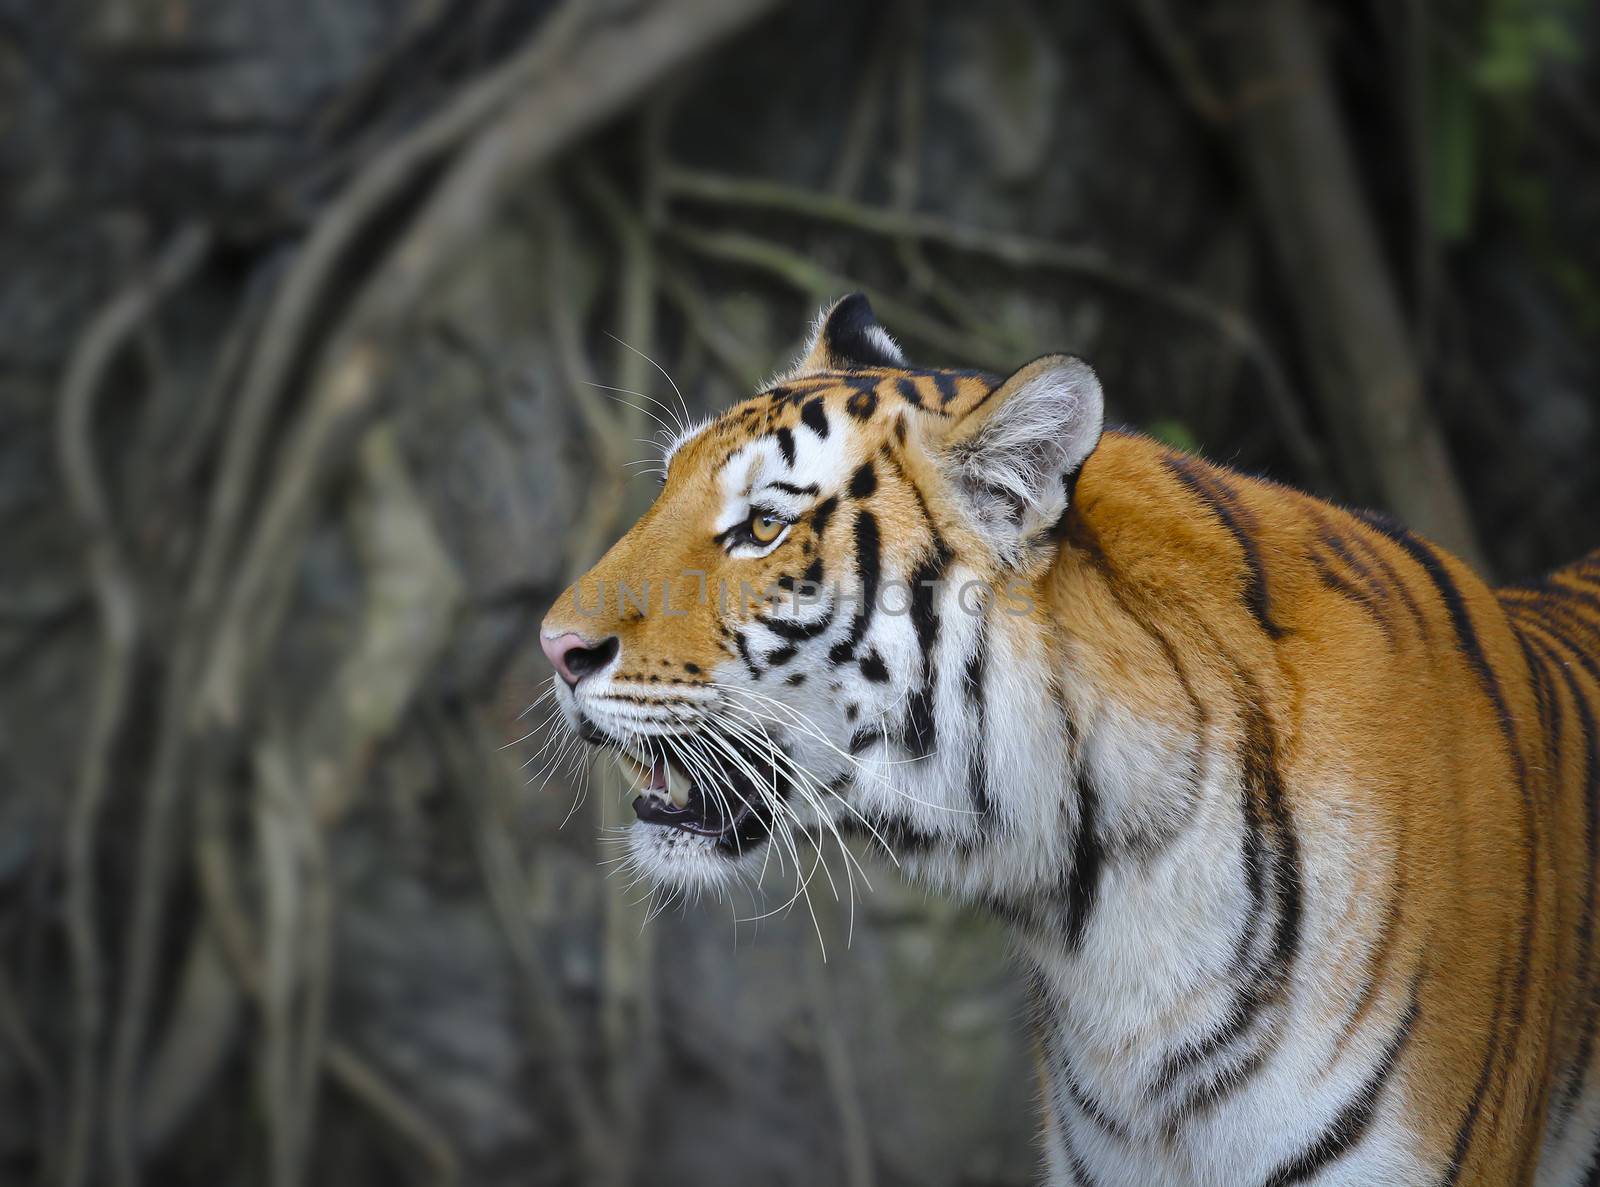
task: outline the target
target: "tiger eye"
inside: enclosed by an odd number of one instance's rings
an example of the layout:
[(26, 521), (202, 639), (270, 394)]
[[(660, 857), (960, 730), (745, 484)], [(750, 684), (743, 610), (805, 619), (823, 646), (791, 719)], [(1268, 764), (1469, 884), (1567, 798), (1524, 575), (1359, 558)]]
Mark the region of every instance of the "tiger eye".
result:
[(752, 515), (748, 525), (749, 532), (754, 540), (762, 544), (770, 543), (777, 538), (786, 525), (782, 520), (759, 513)]

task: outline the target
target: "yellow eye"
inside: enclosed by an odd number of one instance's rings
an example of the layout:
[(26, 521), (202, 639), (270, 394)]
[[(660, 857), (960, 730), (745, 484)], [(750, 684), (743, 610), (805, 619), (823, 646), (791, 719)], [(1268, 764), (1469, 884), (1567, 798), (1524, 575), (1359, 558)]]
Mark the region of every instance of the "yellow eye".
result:
[(759, 544), (768, 544), (775, 540), (787, 525), (784, 521), (761, 512), (754, 512), (747, 525), (750, 536)]

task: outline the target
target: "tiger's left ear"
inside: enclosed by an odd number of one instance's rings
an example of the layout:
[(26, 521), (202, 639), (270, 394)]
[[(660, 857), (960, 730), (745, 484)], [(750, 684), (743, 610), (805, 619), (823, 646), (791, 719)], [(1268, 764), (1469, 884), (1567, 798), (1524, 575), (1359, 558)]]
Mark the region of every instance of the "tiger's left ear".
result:
[(1080, 470), (1099, 442), (1104, 420), (1103, 390), (1093, 370), (1081, 359), (1058, 354), (1040, 357), (1011, 375), (951, 425), (934, 446), (940, 465), (967, 506), (980, 533), (994, 542), (1003, 560), (1021, 562), (1032, 547), (1045, 542), (1066, 511)]
[(902, 368), (907, 365), (900, 346), (877, 321), (866, 296), (858, 292), (843, 297), (820, 313), (813, 324), (804, 353), (790, 373), (791, 377), (817, 372), (851, 370), (873, 367)]

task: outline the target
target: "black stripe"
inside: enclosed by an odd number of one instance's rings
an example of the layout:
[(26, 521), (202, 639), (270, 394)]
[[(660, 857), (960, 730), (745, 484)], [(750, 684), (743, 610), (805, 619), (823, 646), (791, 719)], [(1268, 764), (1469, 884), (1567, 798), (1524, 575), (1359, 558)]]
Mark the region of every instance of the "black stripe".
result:
[(1561, 573), (1571, 579), (1600, 589), (1600, 564), (1592, 556), (1562, 569)]
[(984, 687), (983, 683), (986, 660), (985, 648), (986, 642), (981, 634), (977, 645), (967, 662), (964, 673), (963, 689), (968, 698), (982, 712), (984, 696)]
[(806, 401), (800, 408), (800, 417), (803, 424), (810, 429), (820, 438), (824, 439), (828, 437), (830, 428), (822, 396), (816, 396)]
[(835, 615), (831, 609), (823, 618), (810, 622), (800, 622), (783, 619), (756, 618), (759, 623), (775, 635), (790, 642), (803, 642), (814, 638), (824, 633), (832, 624)]
[[(1597, 862), (1600, 858), (1600, 739), (1593, 710), (1570, 667), (1555, 652), (1555, 646), (1518, 632), (1532, 647), (1539, 659), (1561, 678), (1572, 701), (1585, 757), (1583, 772), (1578, 788), (1584, 799), (1584, 826), (1586, 859), (1585, 896), (1578, 929), (1578, 990), (1583, 1006), (1579, 1028), (1579, 1044), (1559, 1098), (1558, 1109), (1565, 1118), (1575, 1108), (1593, 1056), (1596, 1024), (1600, 1022), (1600, 1000), (1594, 991), (1592, 971)], [(1595, 676), (1598, 691), (1600, 687), (1600, 676)]]
[(1130, 601), (1123, 580), (1106, 555), (1092, 527), (1080, 518), (1074, 518), (1069, 526), (1067, 538), (1086, 555), (1103, 577), (1107, 590), (1121, 612), (1137, 624), (1161, 650), (1188, 702), (1199, 742), (1196, 761), (1190, 775), (1190, 811), (1184, 819), (1135, 841), (1147, 859), (1154, 856), (1167, 842), (1181, 834), (1194, 817), (1200, 798), (1199, 782), (1202, 756), (1209, 752), (1211, 714), (1198, 695), (1170, 639), (1142, 610)]
[(765, 661), (769, 668), (781, 666), (792, 660), (797, 653), (797, 649), (794, 644), (786, 644), (764, 656)]
[(910, 490), (916, 502), (925, 527), (930, 534), (934, 551), (944, 557), (947, 562), (951, 554), (947, 545), (932, 514), (927, 500), (919, 485), (904, 469), (892, 452), (885, 450), (884, 455), (886, 461)]
[(962, 379), (979, 379), (992, 387), (1001, 381), (999, 377), (991, 373), (976, 369), (964, 368), (933, 368), (899, 367), (898, 371), (903, 374), (917, 377), (937, 379), (942, 376), (948, 376), (952, 381)]
[(1070, 954), (1079, 950), (1097, 899), (1104, 852), (1097, 835), (1098, 797), (1092, 782), (1087, 777), (1080, 777), (1077, 782), (1079, 818), (1073, 846), (1072, 865), (1065, 887), (1066, 896), (1063, 935), (1066, 948)]
[(1169, 453), (1162, 458), (1166, 466), (1211, 512), (1234, 538), (1243, 555), (1248, 575), (1245, 596), (1246, 604), (1259, 625), (1272, 639), (1279, 639), (1289, 632), (1273, 620), (1270, 598), (1258, 545), (1249, 513), (1216, 477), (1208, 475), (1192, 459)]
[(1376, 604), (1371, 589), (1354, 585), (1335, 571), (1324, 557), (1314, 554), (1311, 559), (1319, 577), (1325, 586), (1349, 600), (1373, 619), (1389, 646), (1393, 647), (1393, 631), (1380, 606)]
[[(1403, 549), (1428, 576), (1445, 607), (1460, 650), (1494, 710), (1521, 791), (1524, 816), (1531, 830), (1535, 824), (1535, 808), (1530, 799), (1526, 767), (1507, 703), (1479, 639), (1462, 594), (1432, 546), (1381, 515), (1359, 511), (1357, 517)], [(1479, 1076), (1458, 1127), (1450, 1164), (1442, 1183), (1450, 1187), (1459, 1181), (1498, 1059), (1514, 1054), (1525, 1013), (1537, 883), (1536, 855), (1531, 835), (1524, 839), (1526, 908), (1523, 914), (1518, 956), (1514, 959), (1515, 987), (1509, 1038), (1499, 1035), (1499, 1020), (1503, 1001), (1498, 1003)]]
[(1521, 631), (1513, 631), (1514, 635), (1521, 648), (1530, 679), (1530, 688), (1533, 695), (1540, 736), (1544, 740), (1547, 775), (1553, 775), (1557, 782), (1547, 790), (1557, 791), (1559, 781), (1561, 720), (1557, 712), (1559, 704), (1545, 666), (1533, 649), (1528, 638)]
[(904, 739), (907, 750), (917, 758), (931, 754), (936, 744), (937, 727), (934, 709), (935, 686), (937, 678), (935, 649), (940, 623), (935, 604), (935, 593), (951, 558), (940, 540), (932, 554), (921, 562), (913, 574), (911, 583), (910, 612), (922, 660), (921, 683), (909, 699)]
[(849, 492), (852, 497), (858, 499), (864, 499), (869, 497), (876, 491), (878, 483), (875, 469), (871, 461), (867, 461), (860, 466), (851, 477), (849, 485)]
[(901, 377), (896, 384), (896, 389), (899, 394), (907, 403), (920, 410), (923, 406), (921, 395), (914, 381), (907, 377)]
[(1303, 911), (1303, 890), (1301, 883), (1298, 836), (1291, 818), (1278, 763), (1278, 745), (1275, 733), (1260, 700), (1260, 691), (1250, 677), (1245, 677), (1249, 695), (1246, 702), (1253, 709), (1247, 724), (1246, 778), (1261, 788), (1274, 834), (1279, 912), (1272, 955), (1273, 967), (1284, 979), (1298, 952)]
[[(1244, 790), (1241, 805), (1245, 828), (1241, 854), (1252, 906), (1236, 948), (1235, 1000), (1219, 1027), (1189, 1048), (1175, 1053), (1162, 1068), (1167, 1085), (1181, 1072), (1206, 1062), (1244, 1036), (1264, 1009), (1286, 990), (1298, 952), (1303, 909), (1298, 840), (1285, 797), (1279, 765), (1276, 733), (1262, 703), (1262, 690), (1245, 670), (1232, 660), (1245, 737), (1240, 754)], [(1267, 1048), (1260, 1048), (1216, 1071), (1177, 1107), (1173, 1122), (1196, 1109), (1216, 1103), (1241, 1086), (1264, 1064)], [(1269, 876), (1276, 911), (1271, 943), (1258, 961), (1251, 956), (1266, 912)], [(1214, 648), (1227, 655), (1216, 637), (1208, 630)], [(1273, 1042), (1282, 1035), (1273, 1034), (1266, 1042)]]
[(1348, 537), (1338, 537), (1362, 552), (1378, 567), (1384, 580), (1382, 586), (1387, 594), (1391, 591), (1399, 596), (1422, 638), (1429, 638), (1429, 633), (1427, 621), (1408, 586), (1381, 551), (1358, 533)]
[(761, 670), (756, 664), (750, 652), (748, 642), (743, 632), (735, 632), (734, 637), (739, 657), (744, 663), (752, 678), (759, 679), (762, 674)]
[(1393, 627), (1384, 611), (1391, 600), (1391, 593), (1382, 580), (1354, 551), (1347, 540), (1330, 525), (1319, 507), (1311, 505), (1310, 512), (1318, 527), (1318, 539), (1354, 576), (1353, 583), (1336, 572), (1325, 558), (1314, 557), (1325, 582), (1335, 589), (1360, 602), (1378, 618), (1387, 640), (1393, 643)]
[[(1546, 670), (1521, 633), (1514, 629), (1514, 635), (1522, 649), (1523, 662), (1528, 668), (1528, 684), (1533, 695), (1534, 715), (1540, 736), (1544, 739), (1544, 771), (1549, 782), (1544, 789), (1548, 799), (1555, 803), (1560, 785), (1560, 706)], [(1507, 1093), (1506, 1084), (1510, 1076), (1510, 1064), (1501, 1068), (1501, 1094)], [(1539, 768), (1530, 768), (1530, 781), (1536, 781)], [(1546, 1127), (1555, 1118), (1553, 1112), (1546, 1115)]]
[(964, 673), (964, 691), (974, 710), (974, 741), (969, 758), (969, 792), (980, 828), (987, 824), (991, 811), (985, 755), (987, 714), (985, 680), (987, 641), (985, 632), (981, 631), (973, 653), (969, 658)]
[[(1545, 585), (1551, 592), (1558, 592), (1564, 597), (1577, 601), (1593, 612), (1600, 614), (1600, 595), (1585, 588), (1577, 588), (1560, 580), (1564, 573), (1558, 573), (1551, 576)], [(1572, 580), (1582, 580), (1576, 574), (1564, 574)]]
[[(1245, 735), (1241, 756), (1244, 790), (1241, 806), (1246, 831), (1241, 843), (1245, 880), (1252, 904), (1236, 947), (1235, 1000), (1216, 1030), (1169, 1055), (1157, 1077), (1157, 1091), (1165, 1090), (1184, 1072), (1200, 1065), (1245, 1035), (1260, 1012), (1286, 988), (1298, 950), (1303, 909), (1298, 842), (1285, 798), (1278, 764), (1276, 735), (1261, 703), (1261, 691), (1252, 678), (1235, 663), (1234, 679), (1238, 683)], [(1251, 957), (1266, 908), (1269, 864), (1277, 911), (1271, 946), (1258, 962)], [(1184, 1103), (1179, 1110), (1219, 1099), (1244, 1083), (1243, 1076), (1228, 1080)], [(1212, 644), (1224, 651), (1208, 629)]]
[(772, 433), (787, 466), (791, 468), (795, 465), (796, 457), (796, 449), (792, 431), (786, 427), (780, 427)]
[(845, 648), (847, 656), (862, 641), (873, 617), (881, 573), (881, 541), (876, 517), (870, 512), (864, 510), (857, 513), (854, 528), (857, 572), (861, 587), (861, 603), (852, 623), (848, 638), (840, 646)]
[(1575, 663), (1583, 669), (1596, 684), (1600, 687), (1600, 661), (1590, 655), (1575, 641), (1555, 628), (1556, 624), (1538, 615), (1538, 609), (1522, 611), (1521, 621), (1540, 630), (1554, 642), (1559, 644), (1571, 663)]
[(937, 727), (933, 709), (934, 693), (931, 679), (919, 686), (909, 699), (902, 741), (905, 748), (912, 757), (920, 759), (927, 758), (934, 752), (937, 734)]
[(1265, 998), (1261, 981), (1250, 973), (1251, 956), (1263, 917), (1266, 913), (1264, 837), (1256, 798), (1247, 787), (1241, 801), (1244, 834), (1241, 840), (1241, 863), (1250, 903), (1235, 949), (1234, 962), (1235, 970), (1230, 980), (1245, 980), (1219, 1026), (1204, 1037), (1182, 1046), (1165, 1060), (1156, 1078), (1156, 1090), (1163, 1091), (1185, 1071), (1200, 1064), (1242, 1035)]
[(1600, 1137), (1597, 1137), (1595, 1150), (1588, 1165), (1589, 1169), (1583, 1180), (1582, 1187), (1600, 1187)]
[(1448, 613), (1458, 644), (1494, 709), (1499, 724), (1518, 767), (1523, 765), (1516, 745), (1514, 724), (1496, 676), (1489, 664), (1462, 594), (1437, 553), (1430, 544), (1381, 516), (1359, 511), (1357, 516), (1398, 545), (1420, 566), (1432, 582)]
[(809, 496), (816, 496), (819, 492), (819, 488), (814, 482), (803, 485), (798, 485), (782, 481), (774, 481), (765, 484), (763, 489), (768, 488), (775, 489), (798, 497)]
[(1058, 1122), (1063, 1150), (1067, 1158), (1070, 1170), (1073, 1175), (1075, 1187), (1098, 1187), (1086, 1166), (1072, 1144), (1064, 1122)]
[(1563, 575), (1573, 580), (1575, 576), (1569, 569), (1542, 577), (1536, 580), (1511, 586), (1509, 590), (1516, 590), (1556, 599), (1576, 601), (1588, 609), (1600, 613), (1600, 596), (1585, 589), (1572, 586), (1558, 579)]
[(1401, 547), (1424, 571), (1433, 583), (1447, 610), (1459, 645), (1491, 703), (1514, 760), (1519, 769), (1524, 765), (1516, 740), (1514, 724), (1495, 673), (1489, 664), (1462, 594), (1432, 545), (1382, 516), (1363, 512), (1357, 516)]
[(1402, 921), (1402, 907), (1408, 894), (1405, 869), (1397, 871), (1381, 909), (1382, 919), (1372, 945), (1366, 954), (1361, 989), (1353, 1000), (1338, 1033), (1333, 1049), (1335, 1057), (1342, 1053), (1354, 1033), (1383, 990), (1398, 944), (1397, 932)]
[(1450, 1160), (1441, 1183), (1442, 1187), (1451, 1187), (1458, 1182), (1464, 1167), (1464, 1159), (1482, 1108), (1494, 1067), (1495, 1056), (1499, 1053), (1498, 1042), (1501, 1023), (1505, 1013), (1505, 997), (1503, 984), (1497, 991), (1489, 1026), (1490, 1040), (1480, 1072), (1460, 1122)]
[[(1040, 1036), (1041, 1051), (1049, 1067), (1046, 1076), (1046, 1104), (1059, 1139), (1061, 1152), (1067, 1163), (1074, 1187), (1095, 1187), (1095, 1183), (1073, 1144), (1069, 1120), (1063, 1111), (1061, 1095), (1054, 1080), (1058, 1075), (1067, 1083), (1069, 1092), (1076, 1101), (1075, 1086), (1070, 1073), (1064, 1066), (1058, 1070), (1053, 1066), (1060, 1053), (1051, 1051), (1051, 1044), (1042, 1032)], [(1033, 995), (1036, 1005), (1042, 1009), (1049, 997), (1034, 977)]]
[(1220, 1066), (1214, 1065), (1208, 1075), (1170, 1111), (1163, 1124), (1164, 1131), (1169, 1141), (1175, 1141), (1185, 1124), (1197, 1114), (1214, 1106), (1250, 1080), (1264, 1066), (1268, 1050), (1265, 1045), (1255, 1049), (1245, 1051), (1235, 1058), (1224, 1061)]
[(1365, 1136), (1375, 1115), (1378, 1102), (1414, 1030), (1419, 1011), (1416, 990), (1413, 986), (1410, 1004), (1397, 1029), (1372, 1073), (1314, 1142), (1301, 1153), (1281, 1166), (1267, 1177), (1262, 1187), (1288, 1187), (1311, 1179), (1355, 1148)]
[(1348, 541), (1331, 527), (1318, 508), (1313, 507), (1312, 514), (1318, 525), (1318, 539), (1363, 581), (1373, 582), (1379, 593), (1383, 592), (1382, 583), (1377, 580), (1366, 563), (1356, 556)]
[[(1600, 662), (1589, 655), (1583, 641), (1585, 636), (1596, 630), (1569, 608), (1558, 603), (1546, 601), (1539, 604), (1538, 608), (1549, 632), (1563, 639), (1576, 662), (1586, 670), (1594, 680), (1600, 683)], [(1564, 628), (1565, 633), (1552, 629), (1558, 625)]]
[(1087, 1095), (1063, 1060), (1057, 1072), (1065, 1084), (1070, 1098), (1075, 1106), (1091, 1121), (1105, 1132), (1121, 1141), (1129, 1141), (1128, 1131), (1106, 1112), (1100, 1105)]
[(824, 370), (797, 376), (788, 381), (786, 385), (789, 389), (802, 396), (819, 391), (826, 391), (836, 387), (842, 382), (847, 380), (852, 376), (852, 372), (840, 370)]
[(867, 680), (876, 683), (888, 682), (889, 676), (885, 663), (877, 651), (873, 650), (859, 660), (859, 667), (862, 674)]
[(1432, 545), (1382, 516), (1361, 511), (1357, 516), (1401, 547), (1428, 575), (1446, 608), (1459, 646), (1491, 703), (1513, 759), (1520, 772), (1524, 765), (1516, 740), (1514, 723), (1496, 676), (1488, 661), (1462, 594)]
[(819, 542), (838, 504), (837, 497), (829, 497), (816, 505), (812, 510), (810, 522), (814, 534)]

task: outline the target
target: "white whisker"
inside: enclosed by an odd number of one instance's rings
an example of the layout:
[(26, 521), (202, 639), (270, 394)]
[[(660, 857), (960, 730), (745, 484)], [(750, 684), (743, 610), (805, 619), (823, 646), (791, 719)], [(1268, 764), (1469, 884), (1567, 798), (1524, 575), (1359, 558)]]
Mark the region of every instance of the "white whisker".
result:
[(654, 367), (667, 381), (678, 398), (683, 413), (683, 432), (693, 421), (693, 416), (681, 391), (666, 369), (653, 358), (614, 335), (607, 332), (607, 336)]

